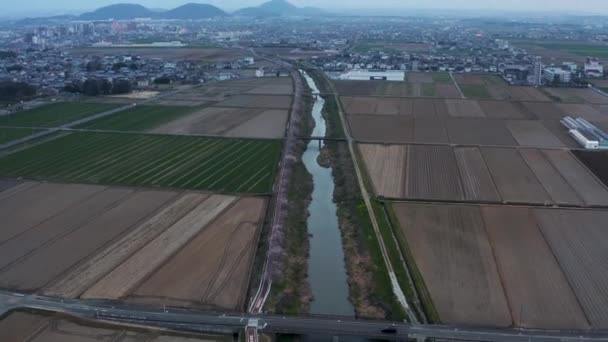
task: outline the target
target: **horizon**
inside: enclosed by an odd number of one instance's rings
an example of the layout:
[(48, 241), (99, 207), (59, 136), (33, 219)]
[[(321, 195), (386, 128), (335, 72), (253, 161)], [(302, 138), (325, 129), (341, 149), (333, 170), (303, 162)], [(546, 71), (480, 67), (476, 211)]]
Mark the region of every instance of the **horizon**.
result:
[[(349, 9), (345, 10), (339, 6), (346, 0), (333, 1), (328, 7), (326, 2), (318, 0), (286, 0), (299, 7), (316, 7), (327, 11), (351, 13), (361, 11), (373, 11), (377, 16), (379, 12), (388, 11), (457, 11), (458, 13), (475, 12), (500, 13), (526, 13), (540, 15), (544, 14), (581, 15), (608, 15), (608, 3), (600, 0), (588, 0), (585, 8), (593, 8), (594, 12), (582, 10), (570, 0), (554, 0), (549, 9), (542, 0), (514, 0), (504, 1), (499, 4), (489, 4), (481, 0), (436, 0), (422, 4), (411, 0), (398, 1), (394, 0), (375, 0), (372, 6), (368, 0), (353, 0), (348, 2)], [(69, 0), (58, 0), (51, 3), (40, 0), (32, 0), (39, 5), (34, 6), (15, 3), (4, 9), (3, 17), (30, 17), (56, 15), (75, 15), (93, 11), (99, 8), (117, 4), (135, 4), (144, 6), (151, 9), (168, 10), (189, 3), (209, 4), (217, 7), (229, 13), (245, 7), (257, 6), (268, 1), (262, 0), (230, 0), (226, 1), (214, 0), (200, 1), (178, 0), (142, 0), (138, 1), (102, 0), (84, 0), (79, 2), (75, 8)]]

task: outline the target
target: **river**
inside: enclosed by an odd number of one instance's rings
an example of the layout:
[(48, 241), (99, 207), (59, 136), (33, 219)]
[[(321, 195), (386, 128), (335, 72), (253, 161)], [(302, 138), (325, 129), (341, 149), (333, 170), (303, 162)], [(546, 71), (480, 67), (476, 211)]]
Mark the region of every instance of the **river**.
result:
[[(342, 243), (337, 214), (337, 207), (333, 200), (334, 188), (335, 186), (331, 168), (324, 168), (318, 164), (317, 159), (320, 153), (318, 141), (311, 141), (303, 155), (303, 162), (313, 178), (314, 187), (309, 207), (308, 230), (310, 237), (310, 247), (308, 265), (308, 277), (314, 298), (311, 307), (311, 314), (354, 316), (354, 308), (349, 299), (349, 290)], [(326, 133), (326, 124), (321, 112), (326, 101), (320, 96), (316, 96), (312, 112), (315, 127), (312, 136), (324, 137)], [(306, 72), (301, 71), (308, 85), (312, 90), (314, 94), (320, 94), (319, 90), (314, 81)]]

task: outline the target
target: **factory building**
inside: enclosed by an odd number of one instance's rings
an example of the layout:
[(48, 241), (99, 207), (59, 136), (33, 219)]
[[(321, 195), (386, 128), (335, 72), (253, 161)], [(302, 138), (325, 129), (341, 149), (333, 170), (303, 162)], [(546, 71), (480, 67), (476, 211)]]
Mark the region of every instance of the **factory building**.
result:
[(400, 70), (372, 71), (374, 70), (352, 70), (348, 72), (340, 75), (339, 78), (341, 80), (374, 80), (397, 81), (405, 81), (405, 72)]
[(572, 79), (572, 74), (570, 71), (564, 70), (560, 68), (554, 67), (551, 67), (543, 69), (543, 79), (548, 83), (570, 83)]
[(608, 149), (608, 134), (582, 118), (573, 119), (572, 117), (567, 116), (562, 119), (561, 122), (569, 131), (570, 135), (582, 146), (586, 149)]
[(584, 72), (586, 77), (603, 77), (604, 73), (603, 65), (600, 62), (597, 58), (587, 58), (587, 61), (584, 66)]

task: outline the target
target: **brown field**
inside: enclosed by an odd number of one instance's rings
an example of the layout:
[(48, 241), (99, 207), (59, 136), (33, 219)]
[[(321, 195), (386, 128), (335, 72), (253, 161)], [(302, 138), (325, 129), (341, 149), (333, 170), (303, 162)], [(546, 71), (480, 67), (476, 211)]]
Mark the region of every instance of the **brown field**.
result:
[(453, 117), (486, 117), (483, 111), (476, 101), (472, 100), (450, 99), (449, 100), (445, 100), (449, 114)]
[(274, 138), (283, 138), (288, 115), (286, 110), (247, 109), (243, 108), (232, 108), (208, 107), (163, 125), (152, 130), (153, 133), (179, 134), (192, 135), (217, 135), (231, 137)]
[(570, 116), (575, 117), (581, 117), (589, 121), (608, 121), (608, 115), (602, 113), (596, 109), (589, 105), (583, 104), (557, 104), (560, 110)]
[(410, 72), (408, 73), (407, 74), (407, 81), (413, 83), (434, 83), (434, 81), (432, 75), (428, 73), (416, 72)]
[[(347, 97), (343, 96), (341, 99), (345, 111), (349, 114), (376, 114), (376, 110), (378, 99), (373, 97)], [(394, 99), (386, 99), (390, 101), (381, 101), (387, 104), (392, 104)], [(395, 115), (399, 114), (399, 108), (400, 106), (397, 102), (396, 107), (396, 111)], [(394, 108), (387, 114), (391, 114), (390, 112), (395, 112)]]
[(211, 48), (207, 49), (189, 48), (121, 48), (85, 47), (87, 48), (74, 48), (69, 50), (70, 54), (81, 56), (89, 55), (90, 56), (114, 56), (118, 54), (126, 54), (148, 58), (160, 58), (170, 60), (180, 59), (185, 60), (223, 61), (230, 61), (243, 57), (243, 52), (236, 49), (229, 49)]
[[(31, 190), (16, 194), (0, 202), (0, 207), (4, 210), (22, 201), (33, 194), (45, 199), (45, 194), (52, 193), (52, 199), (46, 197), (46, 205), (54, 208), (52, 212), (47, 209), (46, 214), (54, 225), (46, 229), (54, 229), (57, 235), (44, 234), (30, 244), (25, 234), (32, 234), (30, 230), (43, 228), (23, 217), (16, 217), (6, 222), (19, 231), (21, 238), (4, 241), (3, 249), (14, 254), (6, 255), (7, 261), (0, 270), (0, 287), (28, 291), (37, 291), (59, 277), (77, 263), (93, 255), (97, 249), (110, 243), (144, 218), (159, 209), (178, 195), (172, 192), (152, 191), (135, 191), (128, 189), (115, 189), (98, 186), (64, 185), (56, 184), (40, 184)], [(69, 207), (57, 208), (52, 205), (55, 201), (59, 202), (68, 197), (84, 204), (80, 209), (78, 203), (73, 201)], [(82, 191), (89, 191), (86, 199), (77, 193), (68, 192), (69, 189), (78, 189)], [(37, 212), (30, 209), (29, 213), (35, 216)], [(20, 248), (25, 240), (26, 244), (24, 249)]]
[(410, 147), (408, 155), (407, 169), (406, 194), (407, 198), (452, 200), (458, 200), (463, 199), (463, 192), (458, 169), (452, 148), (448, 146), (437, 146), (415, 145)]
[(494, 120), (467, 118), (453, 119), (447, 121), (447, 128), (450, 140), (452, 144), (473, 145), (490, 145), (513, 146), (517, 146), (517, 143), (507, 128), (504, 121), (500, 120)]
[(608, 262), (608, 251), (604, 242), (608, 239), (608, 232), (605, 228), (608, 217), (608, 212), (604, 211), (569, 210), (537, 210), (536, 215), (542, 231), (556, 258), (569, 281), (592, 327), (598, 329), (608, 329)]
[(517, 150), (513, 149), (499, 148), (482, 148), (481, 151), (503, 201), (516, 202), (544, 203), (552, 201), (551, 200), (536, 176), (528, 166)]
[(89, 322), (72, 318), (58, 314), (54, 315), (43, 313), (35, 313), (15, 311), (4, 317), (0, 322), (0, 340), (8, 342), (85, 342), (105, 341), (124, 342), (130, 341), (185, 342), (201, 342), (224, 341), (232, 340), (231, 337), (191, 335), (164, 332), (160, 330), (133, 328), (96, 322)]
[(376, 193), (388, 198), (402, 198), (405, 194), (405, 186), (406, 176), (404, 172), (407, 168), (406, 164), (409, 147), (398, 145), (383, 145), (359, 144), (359, 150), (365, 163), (369, 175), (371, 179)]
[(465, 199), (473, 201), (500, 201), (500, 197), (498, 192), (483, 158), (478, 148), (474, 147), (463, 147), (459, 148), (455, 148), (454, 151), (462, 182)]
[(417, 117), (437, 116), (438, 117), (448, 117), (449, 113), (446, 104), (444, 100), (432, 99), (414, 99), (412, 111), (412, 114)]
[(571, 102), (591, 104), (608, 104), (608, 97), (602, 95), (598, 93), (591, 89), (583, 89), (561, 88), (545, 88), (545, 90), (554, 96), (560, 98), (562, 102)]
[[(134, 290), (129, 299), (139, 303), (154, 304), (190, 305), (239, 310), (244, 304), (250, 267), (255, 253), (256, 233), (264, 207), (264, 201), (256, 198), (241, 199), (229, 212), (222, 215), (213, 223), (169, 260), (157, 271)], [(192, 267), (192, 260), (202, 260), (194, 270)]]
[(179, 92), (165, 96), (152, 102), (157, 104), (166, 105), (200, 106), (211, 103), (224, 101), (234, 96), (242, 94), (257, 95), (291, 95), (293, 92), (293, 86), (291, 78), (287, 77), (270, 77), (268, 78), (245, 78), (215, 82), (192, 87), (185, 87)]
[(566, 146), (572, 148), (579, 148), (580, 146), (570, 135), (567, 129), (563, 126), (559, 120), (545, 120), (541, 121), (546, 128)]
[(413, 122), (414, 124), (414, 132), (413, 141), (423, 143), (440, 143), (445, 144), (449, 143), (448, 135), (445, 121), (441, 118), (433, 117), (416, 117)]
[(585, 206), (604, 205), (608, 204), (608, 190), (584, 167), (567, 151), (534, 149), (458, 147), (435, 145), (407, 145), (359, 144), (360, 151), (377, 194), (384, 197), (394, 198), (457, 201), (463, 200), (477, 203), (498, 202), (571, 205)]
[(560, 120), (568, 114), (562, 111), (560, 107), (555, 103), (529, 102), (522, 102), (523, 107), (537, 118), (535, 119), (544, 120)]
[(411, 142), (413, 138), (413, 118), (401, 116), (387, 116), (365, 115), (348, 115), (348, 122), (353, 136), (359, 141), (379, 142), (378, 141), (399, 143), (402, 142)]
[(507, 90), (509, 95), (507, 99), (511, 99), (521, 101), (550, 101), (550, 99), (537, 89), (533, 87), (517, 86), (508, 86)]
[(487, 118), (498, 119), (531, 119), (530, 115), (524, 110), (520, 103), (514, 102), (503, 101), (489, 100), (484, 101), (478, 101), (479, 105)]
[(604, 262), (608, 256), (604, 243), (608, 236), (604, 223), (608, 218), (608, 211), (601, 210), (543, 209), (529, 207), (475, 206), (434, 204), (393, 203), (393, 208), (400, 226), (399, 241), (412, 251), (412, 255), (443, 323), (482, 326), (511, 326), (546, 329), (605, 329), (608, 325), (608, 263)]
[(608, 191), (604, 185), (591, 174), (572, 154), (567, 151), (562, 151), (553, 150), (544, 152), (546, 156), (552, 163), (564, 178), (577, 192), (587, 205), (608, 205)]
[(575, 190), (564, 178), (548, 159), (543, 151), (532, 149), (525, 150), (520, 150), (521, 155), (527, 164), (536, 176), (555, 203), (560, 204), (580, 205), (584, 204)]
[(484, 221), (493, 250), (499, 273), (501, 277), (515, 326), (521, 327), (551, 329), (585, 329), (589, 327), (584, 314), (565, 276), (547, 244), (537, 225), (532, 210), (524, 207), (483, 207), (482, 212)]
[(483, 326), (506, 327), (512, 325), (512, 320), (488, 239), (479, 208), (470, 206), (407, 204), (401, 203), (393, 206), (401, 227), (399, 237), (402, 243), (407, 243), (414, 257), (417, 267), (420, 271), (442, 322), (450, 324), (459, 324)]
[(478, 74), (454, 74), (454, 79), (455, 79), (457, 83), (467, 85), (482, 85), (486, 84), (486, 75)]
[(458, 90), (455, 85), (451, 84), (437, 84), (435, 85), (437, 92), (437, 96), (440, 98), (460, 98), (461, 96), (460, 92)]
[[(85, 298), (125, 298), (138, 288), (142, 281), (154, 276), (160, 267), (198, 240), (213, 237), (215, 246), (222, 250), (233, 250), (221, 257), (221, 261), (212, 265), (221, 265), (214, 274), (231, 274), (229, 286), (224, 286), (227, 292), (216, 290), (202, 304), (229, 310), (241, 310), (245, 291), (249, 278), (249, 269), (255, 252), (258, 223), (265, 208), (265, 200), (261, 198), (238, 198), (229, 196), (84, 185), (70, 185), (27, 182), (0, 193), (0, 207), (7, 229), (3, 229), (0, 253), (0, 288), (28, 291), (41, 291), (46, 294), (75, 298), (81, 296)], [(197, 254), (197, 259), (205, 260), (218, 257), (215, 251), (208, 248), (203, 251), (210, 254)], [(219, 243), (220, 235), (213, 232), (219, 229), (230, 236), (229, 245)], [(185, 277), (172, 277), (175, 287), (185, 286)], [(21, 207), (27, 208), (27, 214), (19, 213)], [(245, 229), (243, 234), (230, 233)], [(166, 295), (159, 290), (157, 297)], [(222, 217), (232, 219), (223, 222)]]
[(118, 299), (126, 296), (134, 287), (151, 274), (170, 257), (204, 229), (206, 225), (234, 202), (234, 197), (218, 195), (207, 199), (143, 247), (84, 293), (82, 298), (105, 298)]
[(563, 143), (556, 137), (539, 121), (531, 121), (519, 120), (517, 121), (510, 121), (506, 123), (507, 127), (512, 135), (520, 146), (541, 148), (560, 147), (565, 147)]
[(290, 109), (292, 101), (292, 96), (272, 95), (237, 95), (226, 100), (218, 104), (218, 106), (225, 107), (242, 107), (255, 108), (278, 109)]
[(201, 194), (187, 194), (180, 198), (134, 229), (115, 243), (78, 266), (59, 280), (44, 290), (45, 294), (74, 298), (81, 296), (84, 292), (98, 281), (101, 275), (107, 274), (117, 267), (129, 256), (146, 245), (182, 217), (191, 211), (209, 196)]

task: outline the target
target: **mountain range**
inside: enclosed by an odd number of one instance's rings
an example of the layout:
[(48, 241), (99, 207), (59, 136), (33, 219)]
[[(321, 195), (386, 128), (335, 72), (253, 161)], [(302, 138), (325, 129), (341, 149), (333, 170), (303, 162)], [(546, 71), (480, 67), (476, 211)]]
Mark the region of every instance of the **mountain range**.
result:
[[(209, 4), (193, 3), (186, 4), (170, 10), (152, 10), (141, 5), (124, 3), (112, 5), (100, 8), (92, 12), (84, 13), (76, 18), (80, 20), (128, 20), (138, 18), (169, 19), (203, 19), (229, 16), (230, 15), (219, 8)], [(285, 0), (272, 0), (255, 7), (250, 7), (239, 10), (232, 14), (234, 16), (257, 17), (298, 16), (311, 16), (324, 15), (323, 11), (317, 8), (307, 7), (298, 7)]]

